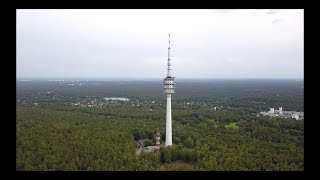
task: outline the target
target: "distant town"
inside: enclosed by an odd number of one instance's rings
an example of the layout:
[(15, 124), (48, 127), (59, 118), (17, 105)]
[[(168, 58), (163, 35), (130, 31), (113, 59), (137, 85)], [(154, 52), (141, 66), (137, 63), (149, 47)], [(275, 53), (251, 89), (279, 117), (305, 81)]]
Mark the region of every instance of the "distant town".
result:
[(275, 108), (270, 108), (270, 110), (266, 112), (267, 111), (263, 111), (259, 113), (263, 115), (266, 116), (274, 117), (285, 118), (293, 118), (297, 120), (301, 120), (304, 119), (304, 112), (288, 111), (283, 111), (283, 108), (281, 107), (280, 106), (278, 110), (273, 109)]

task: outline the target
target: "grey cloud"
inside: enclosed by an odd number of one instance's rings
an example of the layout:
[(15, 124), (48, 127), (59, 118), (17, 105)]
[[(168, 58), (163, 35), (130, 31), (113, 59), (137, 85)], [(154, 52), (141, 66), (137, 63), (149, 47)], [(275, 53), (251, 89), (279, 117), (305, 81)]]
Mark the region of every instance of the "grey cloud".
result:
[[(212, 77), (269, 77), (273, 78), (282, 77), (303, 77), (303, 13), (286, 13), (281, 17), (267, 15), (265, 10), (254, 10), (222, 9), (220, 10), (207, 10), (202, 13), (192, 11), (185, 13), (180, 11), (172, 11), (174, 20), (170, 21), (171, 17), (164, 13), (157, 12), (157, 23), (153, 24), (148, 23), (153, 20), (151, 12), (141, 11), (136, 21), (132, 22), (132, 10), (119, 13), (115, 11), (102, 10), (96, 13), (91, 13), (81, 10), (41, 10), (19, 10), (17, 14), (17, 77), (109, 77), (132, 77), (136, 78), (143, 77), (158, 78), (164, 76), (166, 70), (168, 37), (167, 32), (171, 32), (171, 50), (173, 73), (176, 77), (182, 78), (207, 76)], [(250, 17), (250, 13), (257, 13), (255, 18)], [(192, 12), (197, 18), (191, 19), (187, 17), (193, 17)], [(244, 72), (235, 76), (235, 72)], [(284, 19), (287, 23), (281, 23)], [(60, 13), (66, 11), (71, 13)]]

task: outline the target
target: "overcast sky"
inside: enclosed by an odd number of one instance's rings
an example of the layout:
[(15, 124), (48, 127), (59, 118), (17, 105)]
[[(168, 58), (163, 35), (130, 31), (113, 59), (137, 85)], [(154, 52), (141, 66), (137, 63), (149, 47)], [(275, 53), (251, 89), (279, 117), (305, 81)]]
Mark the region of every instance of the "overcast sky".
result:
[(17, 24), (16, 28), (17, 42), (17, 78), (61, 78), (66, 77), (133, 78), (163, 78), (166, 74), (167, 51), (168, 45), (168, 33), (171, 33), (171, 54), (173, 74), (177, 78), (304, 78), (304, 10), (276, 10), (262, 9), (260, 10), (17, 10)]

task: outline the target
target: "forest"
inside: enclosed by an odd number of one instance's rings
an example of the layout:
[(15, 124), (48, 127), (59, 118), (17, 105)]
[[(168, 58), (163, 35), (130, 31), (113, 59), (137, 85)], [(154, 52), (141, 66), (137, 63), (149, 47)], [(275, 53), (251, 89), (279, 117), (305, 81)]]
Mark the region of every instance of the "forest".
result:
[[(162, 140), (165, 140), (165, 96), (162, 92), (161, 81), (41, 81), (17, 81), (16, 126), (16, 170), (20, 171), (55, 170), (70, 171), (173, 171), (177, 170), (200, 171), (304, 171), (304, 120), (299, 120), (262, 116), (257, 116), (260, 110), (267, 110), (271, 107), (281, 106), (288, 110), (304, 111), (303, 92), (303, 81), (287, 80), (219, 80), (193, 81), (189, 80), (177, 81), (176, 86), (176, 93), (172, 97), (173, 135), (173, 146), (162, 148), (159, 153), (153, 153), (143, 152), (139, 155), (135, 155), (137, 139), (145, 139), (154, 144), (154, 135), (159, 127)], [(129, 97), (129, 102), (118, 101), (104, 102), (102, 97)], [(85, 104), (93, 101), (101, 106), (93, 107), (74, 105), (78, 102)]]

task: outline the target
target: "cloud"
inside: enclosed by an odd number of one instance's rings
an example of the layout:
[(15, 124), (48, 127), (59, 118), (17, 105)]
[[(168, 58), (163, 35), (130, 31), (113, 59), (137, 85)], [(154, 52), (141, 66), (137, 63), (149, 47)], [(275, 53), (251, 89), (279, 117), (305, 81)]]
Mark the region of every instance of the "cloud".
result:
[(224, 59), (229, 63), (236, 63), (240, 62), (240, 59), (238, 58), (231, 57)]
[(282, 19), (275, 19), (272, 21), (272, 25), (273, 24), (279, 23), (285, 21)]
[(263, 11), (262, 13), (260, 10), (253, 10), (249, 11), (251, 13), (248, 13), (252, 16), (261, 16), (265, 15)]
[[(200, 77), (204, 76), (213, 77), (303, 77), (303, 10), (280, 10), (280, 13), (272, 16), (266, 14), (269, 9), (218, 9), (214, 10), (64, 10), (17, 10), (17, 77), (84, 77), (88, 76), (107, 77), (163, 77), (166, 71), (168, 40), (168, 32), (171, 32), (171, 50), (173, 73), (176, 77)], [(249, 14), (254, 13), (258, 15), (253, 17)], [(232, 72), (240, 72), (243, 74), (236, 74)], [(285, 23), (281, 23), (284, 19)]]
[(269, 10), (265, 13), (268, 15), (272, 15), (276, 14), (280, 12), (279, 10), (271, 10), (273, 9)]

